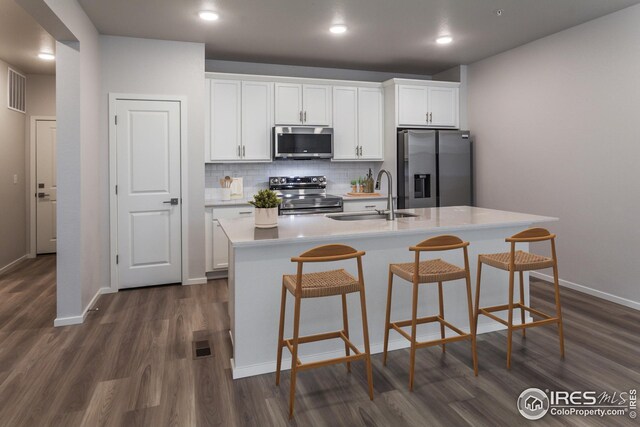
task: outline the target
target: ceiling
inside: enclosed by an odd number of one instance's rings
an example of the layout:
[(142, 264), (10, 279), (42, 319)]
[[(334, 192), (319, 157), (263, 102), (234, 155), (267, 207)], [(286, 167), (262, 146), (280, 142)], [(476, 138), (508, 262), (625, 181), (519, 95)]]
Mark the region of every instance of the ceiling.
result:
[(38, 58), (37, 54), (43, 51), (55, 53), (55, 40), (25, 11), (13, 0), (0, 0), (0, 58), (25, 73), (32, 74), (55, 74), (55, 61), (45, 61)]
[[(425, 74), (433, 74), (459, 64), (470, 63), (640, 2), (640, 0), (179, 0), (78, 0), (100, 32), (104, 34), (206, 43), (206, 58), (213, 59), (317, 66)], [(219, 12), (220, 20), (213, 22), (200, 21), (196, 13), (204, 8)], [(347, 33), (337, 36), (329, 33), (328, 28), (332, 23), (345, 23), (349, 29)], [(448, 32), (454, 37), (454, 42), (446, 46), (436, 45), (435, 37)], [(502, 17), (496, 14), (497, 9), (503, 9)]]

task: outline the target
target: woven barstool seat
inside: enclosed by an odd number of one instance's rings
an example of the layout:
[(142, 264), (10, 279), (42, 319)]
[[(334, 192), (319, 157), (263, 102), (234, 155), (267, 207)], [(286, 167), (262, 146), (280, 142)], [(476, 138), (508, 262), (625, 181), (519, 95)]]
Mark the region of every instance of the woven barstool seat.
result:
[[(302, 275), (302, 298), (308, 298), (347, 294), (360, 291), (360, 285), (357, 279), (343, 269), (314, 273), (307, 273)], [(290, 293), (295, 296), (297, 275), (283, 275), (283, 282)]]
[[(515, 271), (525, 271), (541, 269), (553, 267), (554, 263), (553, 259), (519, 250), (514, 253), (515, 261)], [(510, 254), (508, 251), (503, 253), (485, 254), (479, 255), (479, 261), (493, 267), (508, 271), (509, 270)]]
[[(448, 263), (440, 259), (424, 261), (419, 263), (418, 274), (418, 279), (420, 283), (431, 283), (455, 280), (466, 278), (466, 271), (458, 266)], [(390, 266), (391, 272), (397, 275), (408, 282), (412, 284), (415, 268), (415, 262), (392, 264)]]

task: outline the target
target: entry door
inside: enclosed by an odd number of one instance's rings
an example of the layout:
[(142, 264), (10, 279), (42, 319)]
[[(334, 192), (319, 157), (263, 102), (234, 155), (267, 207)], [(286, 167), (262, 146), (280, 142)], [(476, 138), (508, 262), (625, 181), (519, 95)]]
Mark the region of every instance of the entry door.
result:
[(164, 101), (116, 100), (117, 177), (117, 230), (117, 264), (119, 288), (125, 288), (181, 282), (181, 233), (180, 106), (180, 102)]
[(56, 253), (56, 203), (57, 197), (56, 174), (56, 120), (37, 120), (36, 125), (36, 250), (37, 254)]

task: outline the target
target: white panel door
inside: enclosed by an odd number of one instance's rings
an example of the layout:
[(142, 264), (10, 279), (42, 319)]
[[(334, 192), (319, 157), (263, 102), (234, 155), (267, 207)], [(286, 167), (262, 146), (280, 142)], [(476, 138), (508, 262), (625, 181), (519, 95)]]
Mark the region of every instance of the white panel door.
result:
[(359, 158), (365, 160), (383, 160), (383, 96), (381, 88), (358, 88), (358, 134), (360, 149)]
[(243, 160), (271, 161), (271, 136), (273, 124), (273, 83), (267, 82), (258, 82), (242, 81), (242, 155)]
[(429, 109), (429, 125), (435, 126), (458, 127), (458, 88), (440, 87), (429, 87), (428, 91)]
[(398, 85), (398, 119), (399, 125), (407, 125), (428, 126), (428, 88), (424, 86)]
[(356, 160), (358, 157), (357, 148), (358, 150), (358, 89), (354, 87), (347, 87), (335, 86), (333, 89), (333, 119), (334, 141), (334, 154), (333, 158), (337, 160)]
[(275, 123), (281, 125), (298, 125), (302, 124), (302, 115), (303, 111), (302, 96), (302, 86), (298, 84), (282, 83), (275, 83)]
[(181, 231), (180, 106), (179, 102), (161, 101), (117, 100), (116, 110), (117, 118), (117, 202), (118, 222), (117, 229), (118, 279), (119, 287), (123, 288), (181, 282)]
[(331, 86), (325, 85), (303, 85), (303, 121), (304, 125), (321, 126), (331, 126)]
[(36, 125), (36, 190), (37, 194), (36, 209), (36, 254), (56, 253), (56, 206), (57, 196), (56, 173), (56, 121), (50, 120), (37, 120)]
[(238, 160), (241, 155), (241, 82), (230, 80), (212, 80), (210, 83), (211, 87), (210, 106), (210, 145), (211, 160), (218, 161)]

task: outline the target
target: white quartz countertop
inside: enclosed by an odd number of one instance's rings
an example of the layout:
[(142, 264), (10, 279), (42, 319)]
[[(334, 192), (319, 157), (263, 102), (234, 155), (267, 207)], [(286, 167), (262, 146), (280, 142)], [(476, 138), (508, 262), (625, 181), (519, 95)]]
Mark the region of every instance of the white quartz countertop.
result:
[(219, 223), (234, 247), (285, 244), (302, 240), (310, 242), (331, 242), (342, 238), (386, 236), (415, 233), (419, 231), (430, 233), (450, 233), (456, 231), (519, 226), (556, 221), (558, 218), (465, 206), (453, 207), (414, 209), (407, 209), (397, 211), (418, 214), (416, 217), (399, 218), (393, 221), (379, 220), (340, 221), (319, 215), (282, 216), (278, 218), (278, 227), (271, 229), (255, 229), (254, 218), (219, 219)]

